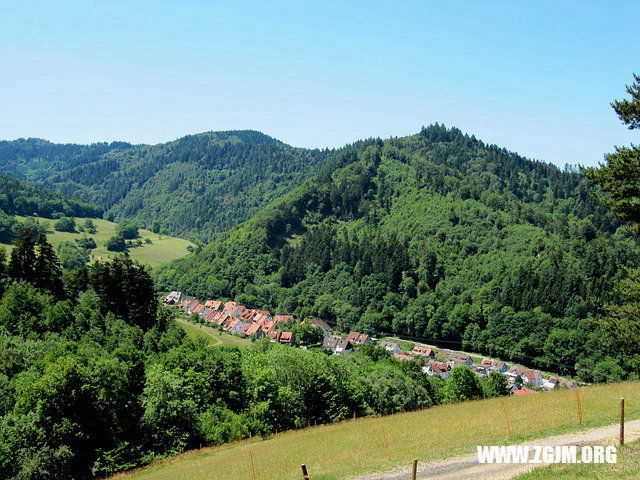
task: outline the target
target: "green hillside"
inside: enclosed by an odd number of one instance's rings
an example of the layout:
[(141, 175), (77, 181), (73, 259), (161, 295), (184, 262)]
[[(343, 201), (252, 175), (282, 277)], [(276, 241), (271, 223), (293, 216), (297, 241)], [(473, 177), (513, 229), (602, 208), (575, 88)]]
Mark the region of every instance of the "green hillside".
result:
[(103, 206), (110, 220), (135, 219), (145, 228), (193, 239), (207, 240), (249, 218), (261, 208), (289, 191), (317, 172), (327, 157), (329, 152), (294, 148), (258, 132), (250, 131), (231, 131), (227, 132), (211, 132), (188, 136), (165, 144), (132, 146), (124, 143), (82, 145), (56, 145), (42, 140), (32, 139), (0, 142), (0, 171), (39, 183), (63, 193), (75, 195)]
[(632, 368), (633, 351), (623, 354), (619, 343), (599, 328), (599, 304), (615, 295), (614, 285), (625, 275), (621, 267), (639, 265), (638, 240), (590, 195), (588, 183), (578, 172), (527, 159), (454, 130), (435, 125), (411, 137), (359, 142), (336, 153), (320, 174), (267, 207), (246, 223), (222, 235), (196, 255), (168, 264), (155, 273), (160, 289), (177, 289), (202, 298), (233, 298), (248, 305), (264, 305), (301, 316), (318, 315), (338, 323), (344, 329), (358, 329), (369, 333), (409, 335), (462, 346), (466, 350), (488, 353), (565, 374), (577, 374), (586, 381), (624, 378)]
[[(257, 478), (264, 480), (295, 479), (300, 475), (300, 463), (309, 465), (309, 473), (317, 480), (336, 480), (379, 471), (388, 471), (398, 467), (407, 468), (416, 457), (421, 463), (458, 455), (474, 453), (477, 445), (507, 445), (529, 439), (573, 431), (615, 422), (617, 413), (616, 404), (619, 397), (636, 398), (640, 390), (638, 382), (581, 388), (584, 419), (582, 426), (577, 421), (574, 391), (566, 390), (547, 394), (459, 403), (434, 407), (426, 410), (389, 416), (358, 419), (285, 433), (203, 450), (195, 450), (169, 460), (159, 462), (148, 467), (112, 477), (119, 480), (167, 480), (175, 478), (230, 480), (253, 477), (252, 458)], [(634, 401), (626, 418), (633, 419), (640, 417), (640, 403)], [(508, 413), (513, 435), (510, 439), (506, 428), (501, 401)], [(381, 427), (385, 428), (391, 460), (387, 456)], [(565, 478), (548, 476), (540, 478)]]
[[(132, 259), (150, 267), (156, 267), (189, 254), (188, 246), (196, 246), (188, 241), (183, 239), (154, 233), (148, 230), (139, 229), (139, 237), (143, 242), (141, 246), (129, 249), (129, 253)], [(102, 260), (115, 257), (117, 252), (108, 251), (104, 244), (108, 239), (116, 234), (117, 224), (103, 219), (91, 218), (96, 228), (96, 234), (91, 234), (78, 230), (74, 232), (64, 232), (56, 231), (52, 228), (48, 229), (47, 239), (55, 247), (66, 241), (76, 242), (75, 240), (85, 236), (94, 239), (97, 247), (91, 250), (91, 261)], [(55, 220), (32, 217), (15, 216), (16, 221), (23, 222), (29, 217), (42, 223), (47, 223), (52, 227)], [(78, 225), (82, 225), (87, 218), (76, 216), (75, 220)], [(9, 252), (12, 248), (10, 242), (4, 243), (0, 242), (0, 246), (4, 246)], [(152, 243), (145, 243), (146, 238)]]

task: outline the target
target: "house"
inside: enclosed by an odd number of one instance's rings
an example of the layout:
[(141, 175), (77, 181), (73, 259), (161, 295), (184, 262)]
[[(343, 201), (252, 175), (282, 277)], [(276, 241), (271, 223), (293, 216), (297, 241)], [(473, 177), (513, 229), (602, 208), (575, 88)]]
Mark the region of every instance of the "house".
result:
[(414, 359), (414, 357), (410, 355), (403, 353), (394, 353), (394, 357), (399, 360), (402, 361), (413, 361)]
[(229, 315), (237, 309), (238, 305), (236, 302), (226, 302), (224, 305), (223, 312)]
[(534, 386), (538, 387), (542, 386), (543, 381), (542, 377), (541, 372), (536, 370), (529, 369), (524, 371), (522, 378), (525, 384)]
[(494, 361), (492, 359), (484, 358), (481, 363), (482, 367), (483, 366), (489, 367), (492, 366)]
[(498, 372), (499, 373), (505, 373), (507, 370), (507, 364), (504, 362), (497, 360), (493, 360), (490, 369)]
[(273, 326), (268, 330), (267, 334), (267, 338), (268, 338), (270, 342), (279, 342), (282, 332), (279, 328)]
[(432, 349), (431, 348), (415, 345), (411, 351), (410, 353), (413, 355), (420, 356), (427, 358), (431, 358), (434, 357), (434, 353)]
[(453, 367), (459, 365), (465, 365), (470, 368), (473, 366), (473, 361), (470, 356), (466, 355), (456, 352), (452, 352), (448, 358), (448, 363)]
[(240, 330), (245, 324), (242, 320), (236, 319), (234, 320), (232, 319), (226, 329), (229, 333), (234, 335), (238, 333)]
[(205, 307), (209, 308), (214, 311), (220, 311), (223, 304), (222, 302), (218, 301), (211, 300), (207, 300), (205, 303)]
[(273, 319), (275, 324), (282, 323), (280, 322), (285, 322), (291, 320), (293, 320), (293, 316), (291, 315), (276, 315)]
[(310, 322), (312, 326), (316, 326), (321, 328), (325, 337), (329, 335), (331, 331), (331, 329), (328, 324), (319, 318), (315, 317), (310, 319)]
[(335, 350), (338, 343), (341, 340), (340, 337), (334, 336), (328, 336), (324, 338), (323, 343), (323, 347), (324, 349), (335, 353)]
[(394, 354), (398, 354), (402, 353), (402, 351), (398, 344), (393, 342), (387, 341), (383, 341), (379, 342), (379, 346), (390, 352)]
[(347, 335), (346, 340), (355, 345), (357, 345), (369, 343), (373, 342), (373, 341), (369, 335), (357, 332), (351, 332)]
[(356, 351), (353, 345), (349, 340), (345, 339), (340, 339), (337, 343), (334, 353), (337, 355), (348, 353), (352, 353)]
[(200, 305), (198, 301), (196, 300), (190, 300), (185, 306), (183, 310), (184, 310), (187, 315), (191, 315), (193, 313), (194, 309), (198, 307)]
[(244, 336), (246, 337), (248, 329), (253, 325), (250, 323), (246, 323), (244, 321), (242, 327), (238, 330), (237, 335)]
[(247, 330), (246, 333), (247, 336), (255, 337), (257, 339), (265, 338), (266, 334), (262, 329), (262, 327), (260, 324), (256, 323), (252, 323)]
[(437, 375), (444, 379), (448, 378), (451, 369), (450, 365), (446, 363), (433, 360), (430, 360), (427, 366), (423, 367), (423, 372), (431, 376)]
[(567, 379), (560, 377), (558, 377), (558, 382), (560, 387), (563, 387), (571, 389), (575, 389), (576, 387), (576, 383), (572, 380)]
[(538, 394), (539, 393), (535, 391), (523, 386), (521, 389), (513, 389), (511, 392), (512, 395), (517, 396), (521, 396), (534, 394)]
[(271, 320), (272, 318), (270, 312), (262, 310), (257, 310), (256, 313), (255, 318), (254, 316), (253, 320), (255, 323), (262, 324)]
[(199, 314), (200, 312), (204, 307), (204, 305), (200, 304), (199, 304), (193, 308), (191, 313), (193, 314), (194, 313)]
[(171, 305), (182, 302), (184, 299), (181, 293), (181, 292), (172, 291), (172, 292), (167, 295), (163, 301), (166, 305)]
[(292, 345), (294, 340), (293, 332), (282, 332), (279, 341), (282, 344), (287, 344)]

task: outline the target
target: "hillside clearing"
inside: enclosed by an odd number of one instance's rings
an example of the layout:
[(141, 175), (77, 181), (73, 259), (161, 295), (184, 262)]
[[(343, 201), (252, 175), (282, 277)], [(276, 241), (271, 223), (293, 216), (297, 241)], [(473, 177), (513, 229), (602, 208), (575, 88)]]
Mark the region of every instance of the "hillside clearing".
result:
[(209, 346), (231, 345), (241, 347), (245, 347), (251, 344), (249, 340), (239, 337), (231, 335), (225, 332), (220, 332), (208, 326), (196, 325), (186, 320), (177, 317), (176, 321), (185, 331), (189, 337), (193, 339), (200, 338), (204, 338), (209, 342)]
[[(640, 418), (640, 381), (585, 387), (580, 390), (583, 410), (583, 425), (578, 425), (575, 392), (569, 389), (545, 394), (482, 400), (440, 406), (425, 410), (383, 417), (369, 417), (278, 434), (266, 439), (256, 439), (194, 451), (115, 477), (121, 479), (163, 480), (176, 478), (233, 480), (241, 478), (252, 478), (250, 452), (253, 457), (258, 480), (298, 479), (301, 462), (308, 465), (315, 480), (335, 480), (368, 473), (386, 471), (408, 464), (415, 457), (422, 462), (472, 453), (478, 444), (509, 444), (544, 436), (570, 432), (613, 423), (617, 418), (619, 397), (627, 398), (627, 420)], [(508, 438), (502, 406), (503, 401), (509, 418), (514, 438)], [(387, 460), (382, 431), (383, 425), (389, 442), (391, 461)]]
[[(143, 243), (142, 246), (129, 249), (130, 258), (150, 267), (156, 267), (189, 254), (187, 247), (195, 244), (183, 239), (156, 234), (146, 229), (139, 229), (139, 238), (143, 240), (149, 238), (152, 244)], [(32, 217), (41, 222), (49, 222), (51, 233), (46, 234), (48, 241), (55, 247), (64, 241), (72, 241), (85, 235), (94, 238), (97, 248), (91, 250), (92, 261), (101, 260), (114, 257), (117, 253), (108, 251), (104, 245), (107, 239), (116, 234), (117, 224), (103, 219), (91, 219), (96, 227), (96, 233), (92, 235), (78, 231), (73, 233), (56, 231), (52, 228), (56, 220), (37, 217)], [(76, 225), (82, 225), (87, 218), (75, 217)], [(18, 220), (22, 222), (28, 217), (14, 216)], [(10, 253), (11, 245), (1, 243)]]

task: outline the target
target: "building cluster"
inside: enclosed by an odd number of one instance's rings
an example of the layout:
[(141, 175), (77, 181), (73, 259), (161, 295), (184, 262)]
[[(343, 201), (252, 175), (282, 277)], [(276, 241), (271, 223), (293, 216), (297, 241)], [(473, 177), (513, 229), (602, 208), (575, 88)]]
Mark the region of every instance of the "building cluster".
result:
[[(312, 318), (310, 323), (321, 328), (324, 334), (322, 347), (327, 351), (336, 355), (356, 353), (361, 345), (374, 343), (388, 351), (399, 361), (415, 361), (422, 358), (422, 372), (427, 375), (448, 378), (453, 367), (463, 365), (470, 369), (481, 379), (495, 372), (504, 375), (514, 395), (518, 396), (538, 393), (537, 389), (552, 390), (558, 387), (575, 388), (575, 382), (555, 375), (545, 379), (540, 371), (516, 365), (509, 366), (505, 362), (495, 359), (485, 358), (480, 361), (465, 353), (446, 349), (437, 350), (425, 345), (414, 344), (411, 350), (403, 351), (399, 344), (388, 340), (378, 341), (367, 334), (353, 331), (344, 337), (333, 333), (328, 324), (319, 318)], [(272, 342), (294, 345), (294, 335), (292, 331), (283, 330), (283, 324), (290, 325), (289, 321), (295, 318), (291, 315), (273, 315), (267, 310), (249, 308), (232, 301), (227, 302), (212, 300), (208, 300), (203, 303), (192, 297), (185, 297), (179, 292), (171, 292), (164, 300), (164, 304), (175, 305), (187, 315), (196, 314), (205, 321), (221, 327), (230, 334), (258, 339), (267, 338)]]

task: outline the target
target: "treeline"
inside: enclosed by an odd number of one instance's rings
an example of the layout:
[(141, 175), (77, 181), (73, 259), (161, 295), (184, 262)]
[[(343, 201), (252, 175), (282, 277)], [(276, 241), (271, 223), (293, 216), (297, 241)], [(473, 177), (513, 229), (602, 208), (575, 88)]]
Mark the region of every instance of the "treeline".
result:
[(187, 136), (172, 142), (158, 145), (99, 144), (88, 146), (58, 146), (39, 140), (23, 140), (12, 142), (0, 142), (0, 171), (40, 182), (63, 193), (75, 195), (105, 207), (108, 220), (134, 219), (142, 226), (158, 233), (173, 234), (204, 242), (248, 219), (260, 209), (300, 184), (307, 178), (317, 173), (328, 155), (327, 151), (294, 148), (258, 132), (250, 131), (212, 132)]
[(144, 268), (133, 263), (128, 256), (72, 271), (63, 271), (51, 246), (42, 235), (34, 243), (30, 232), (21, 232), (8, 260), (0, 249), (0, 478), (13, 479), (88, 478), (104, 476), (200, 445), (217, 444), (254, 435), (267, 436), (275, 432), (359, 416), (417, 409), (440, 403), (508, 394), (505, 378), (497, 373), (481, 381), (466, 367), (455, 367), (446, 382), (423, 375), (420, 362), (401, 362), (376, 345), (361, 346), (361, 353), (336, 357), (317, 349), (308, 351), (259, 341), (246, 351), (231, 347), (211, 348), (204, 341), (192, 342), (173, 320), (173, 311), (158, 307), (151, 278)]
[(614, 286), (640, 261), (637, 239), (590, 195), (587, 179), (572, 169), (560, 170), (552, 165), (529, 160), (437, 124), (409, 138), (361, 141), (334, 154), (320, 174), (267, 208), (244, 225), (225, 234), (197, 254), (162, 267), (155, 276), (163, 290), (178, 289), (203, 298), (233, 298), (247, 304), (264, 306), (300, 316), (317, 315), (337, 322), (344, 329), (357, 329), (372, 333), (404, 334), (457, 345), (591, 381), (636, 376), (635, 351), (628, 351), (600, 325), (602, 304), (616, 295)]

